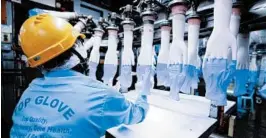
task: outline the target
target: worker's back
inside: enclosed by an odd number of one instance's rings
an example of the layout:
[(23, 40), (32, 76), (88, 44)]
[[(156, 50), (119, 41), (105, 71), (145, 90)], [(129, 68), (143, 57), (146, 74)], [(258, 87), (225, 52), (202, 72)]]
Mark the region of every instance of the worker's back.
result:
[[(143, 101), (136, 109), (131, 102), (126, 101), (122, 95), (114, 90), (97, 81), (92, 80), (85, 76), (73, 71), (67, 70), (65, 71), (58, 71), (50, 73), (43, 78), (35, 79), (24, 93), (21, 98), (13, 114), (13, 120), (14, 124), (11, 130), (11, 137), (34, 137), (36, 136), (45, 138), (56, 137), (80, 137), (78, 138), (86, 137), (97, 138), (104, 134), (106, 129), (123, 123), (128, 124), (138, 123), (144, 119), (146, 111), (145, 106), (147, 106)], [(134, 114), (134, 118), (133, 119), (131, 109), (141, 111)]]

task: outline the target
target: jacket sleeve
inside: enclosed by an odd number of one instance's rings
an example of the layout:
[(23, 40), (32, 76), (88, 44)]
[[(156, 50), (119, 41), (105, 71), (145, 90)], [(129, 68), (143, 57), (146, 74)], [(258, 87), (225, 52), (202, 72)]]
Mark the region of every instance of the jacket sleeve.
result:
[(103, 107), (103, 124), (105, 129), (109, 129), (109, 128), (117, 126), (121, 124), (125, 124), (127, 125), (139, 123), (143, 121), (146, 116), (149, 106), (147, 102), (147, 97), (145, 96), (139, 96), (135, 103), (133, 103), (129, 101), (120, 93), (115, 91), (116, 90), (111, 90), (111, 92), (106, 96), (105, 101)]

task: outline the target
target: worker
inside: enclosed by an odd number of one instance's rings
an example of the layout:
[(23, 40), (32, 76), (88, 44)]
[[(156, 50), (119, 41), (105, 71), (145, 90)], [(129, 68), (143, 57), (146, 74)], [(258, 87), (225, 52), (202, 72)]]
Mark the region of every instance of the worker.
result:
[(34, 79), (23, 94), (14, 111), (13, 116), (13, 125), (10, 134), (11, 138), (20, 137), (41, 137), (46, 138), (51, 137), (78, 138), (98, 138), (104, 135), (107, 129), (123, 124), (135, 124), (143, 121), (148, 110), (147, 97), (141, 94), (135, 103), (126, 100), (124, 96), (112, 88), (107, 86), (96, 80), (91, 79), (83, 74), (87, 68), (86, 59), (87, 54), (82, 43), (83, 35), (77, 32), (73, 28), (67, 21), (47, 14), (41, 14), (36, 16), (31, 17), (24, 22), (20, 30), (19, 38), (23, 52), (27, 57), (27, 61), (31, 67), (35, 67), (42, 70), (44, 77)]

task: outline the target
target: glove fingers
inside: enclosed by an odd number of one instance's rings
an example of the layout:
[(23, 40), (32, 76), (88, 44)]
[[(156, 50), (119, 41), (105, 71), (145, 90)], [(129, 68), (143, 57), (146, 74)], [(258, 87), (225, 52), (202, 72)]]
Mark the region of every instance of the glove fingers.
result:
[(121, 69), (121, 75), (119, 79), (120, 79), (121, 86), (127, 88), (131, 86), (132, 82), (131, 69), (131, 65), (123, 65)]
[(108, 84), (113, 79), (115, 75), (117, 70), (117, 66), (112, 64), (104, 64), (104, 76), (103, 77), (104, 83)]

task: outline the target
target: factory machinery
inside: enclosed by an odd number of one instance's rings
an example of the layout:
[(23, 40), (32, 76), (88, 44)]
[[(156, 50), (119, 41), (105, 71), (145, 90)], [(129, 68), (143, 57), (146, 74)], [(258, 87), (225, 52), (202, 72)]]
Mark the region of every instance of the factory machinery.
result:
[[(68, 20), (80, 32), (87, 36), (84, 42), (85, 50), (89, 54), (87, 75), (93, 79), (99, 80), (123, 93), (130, 100), (136, 99), (138, 94), (149, 95), (148, 101), (151, 106), (146, 120), (140, 124), (129, 126), (121, 126), (107, 130), (106, 137), (206, 137), (216, 130), (222, 133), (228, 132), (228, 136), (233, 137), (234, 119), (231, 115), (236, 108), (240, 116), (248, 112), (254, 112), (254, 106), (262, 103), (264, 95), (259, 90), (265, 85), (266, 55), (266, 22), (266, 1), (260, 1), (251, 5), (246, 1), (217, 0), (200, 2), (199, 0), (177, 0), (162, 2), (154, 0), (137, 0), (132, 3), (120, 8), (120, 13), (110, 13), (108, 18), (95, 19), (91, 16), (80, 15), (74, 12), (60, 12), (37, 9), (30, 10), (30, 16), (43, 13), (47, 13)], [(250, 107), (246, 104), (248, 100), (252, 101)], [(253, 104), (253, 96), (257, 97)], [(206, 95), (204, 97), (195, 95)]]

